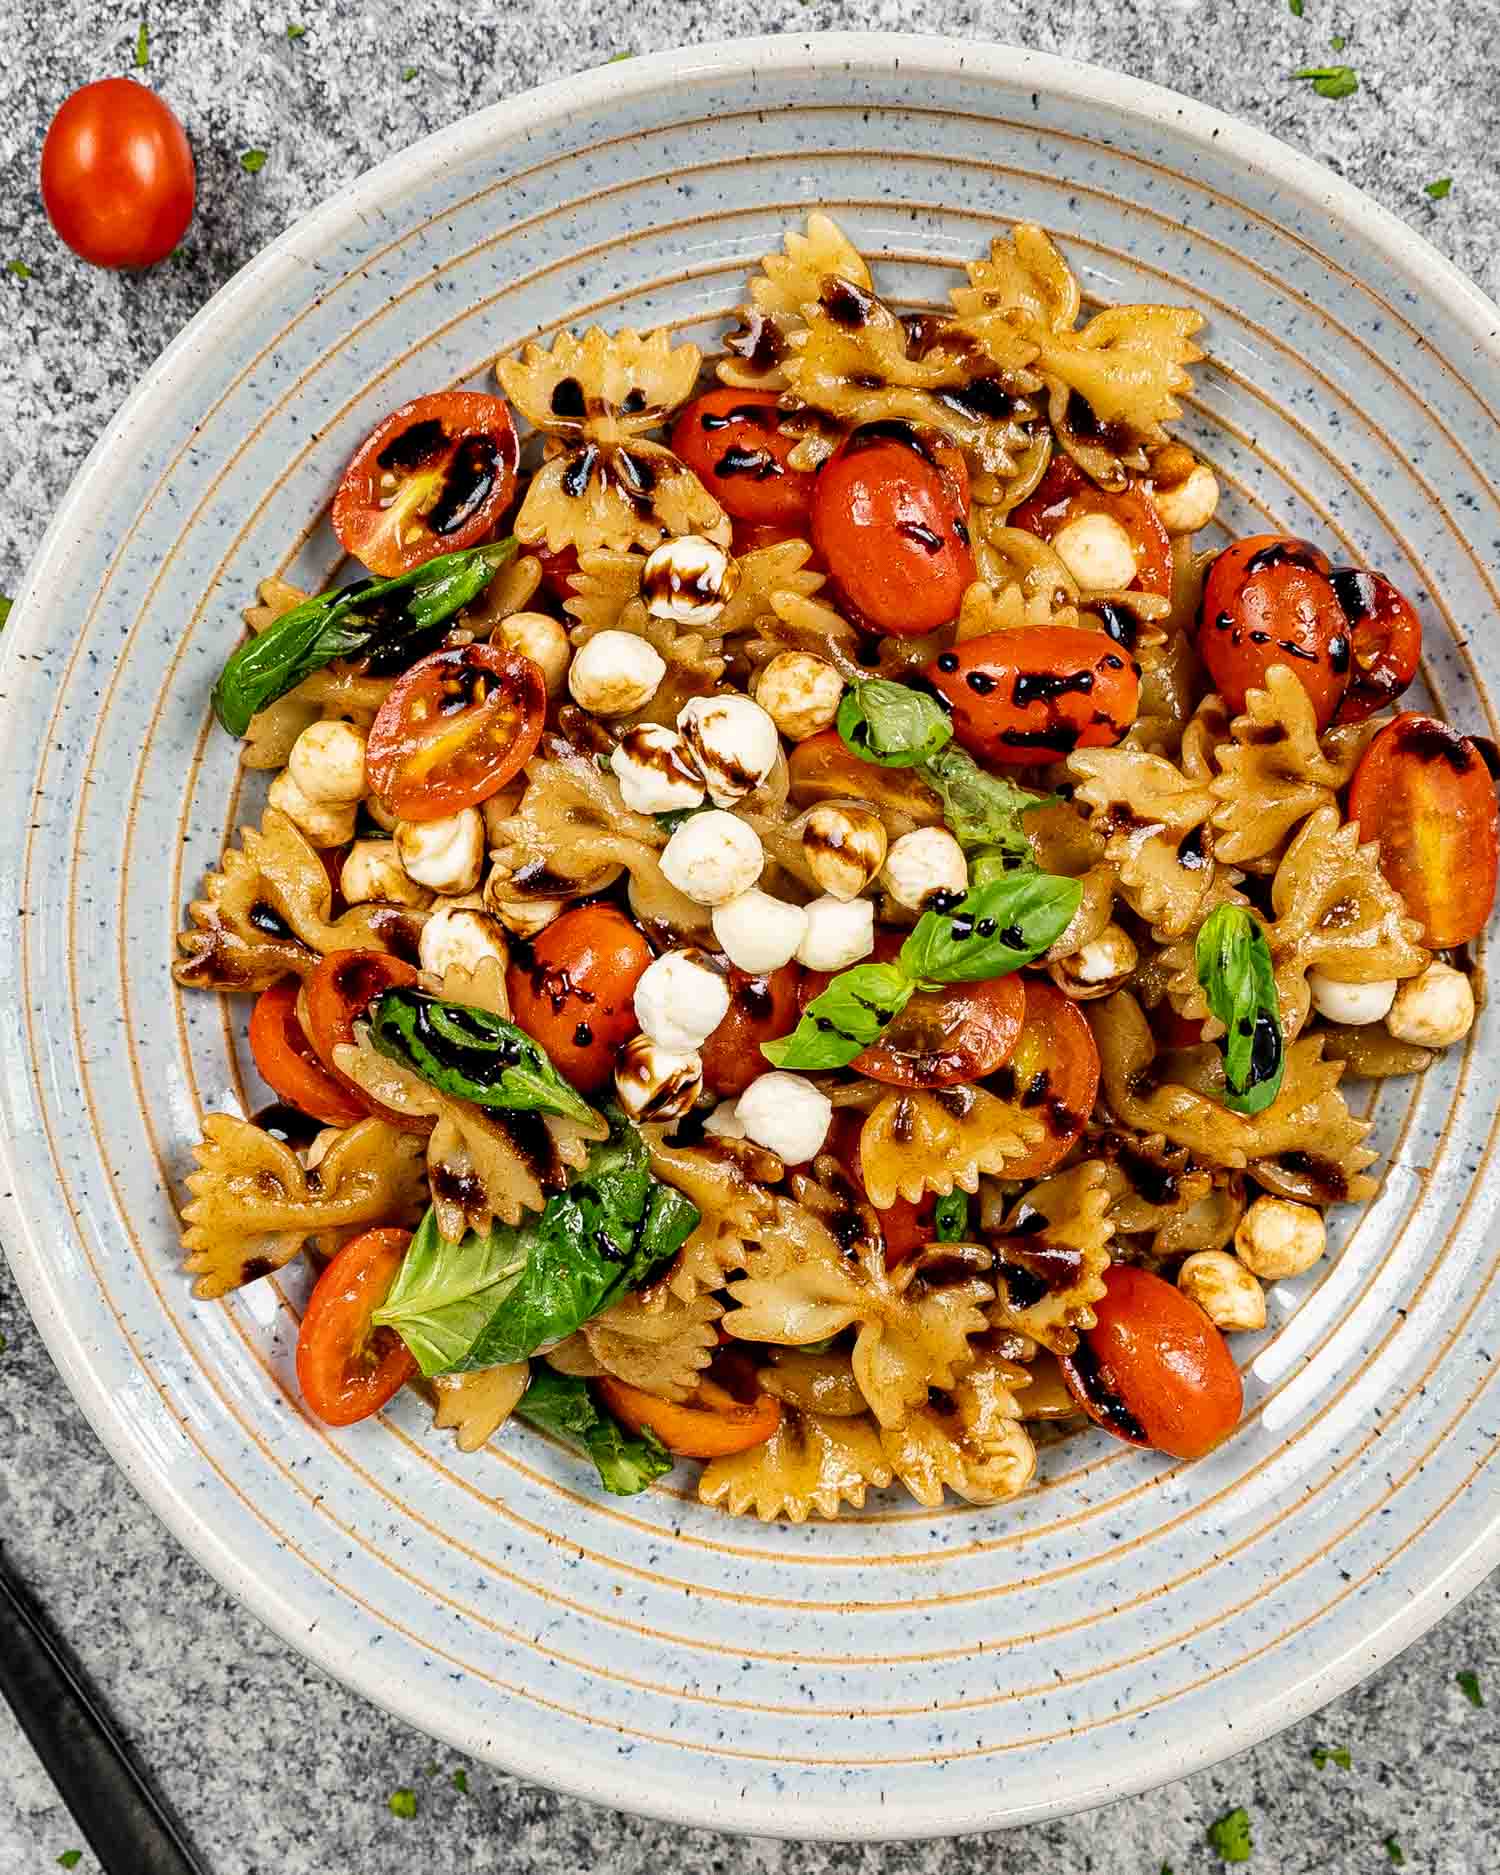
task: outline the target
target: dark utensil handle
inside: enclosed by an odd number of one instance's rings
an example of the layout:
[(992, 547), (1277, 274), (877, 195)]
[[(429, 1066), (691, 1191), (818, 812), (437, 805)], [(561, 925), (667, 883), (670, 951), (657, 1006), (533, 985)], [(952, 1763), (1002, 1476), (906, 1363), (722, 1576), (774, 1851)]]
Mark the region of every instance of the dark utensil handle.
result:
[(0, 1562), (0, 1689), (106, 1875), (203, 1875), (201, 1868), (133, 1763), (110, 1723)]

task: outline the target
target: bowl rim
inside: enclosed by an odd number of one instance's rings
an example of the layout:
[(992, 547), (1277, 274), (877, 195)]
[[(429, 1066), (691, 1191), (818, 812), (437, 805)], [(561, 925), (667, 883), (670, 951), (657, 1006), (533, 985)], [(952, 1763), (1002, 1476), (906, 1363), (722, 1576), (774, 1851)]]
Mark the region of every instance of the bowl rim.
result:
[[(1500, 373), (1500, 309), (1423, 235), (1346, 180), (1270, 133), (1168, 88), (1083, 61), (1013, 46), (933, 35), (842, 31), (756, 36), (637, 55), (542, 84), (478, 110), (402, 149), (343, 185), (262, 249), (191, 318), (142, 377), (86, 456), (31, 558), (0, 647), (0, 690), (18, 660), (44, 648), (44, 593), (51, 587), (72, 535), (116, 458), (131, 460), (131, 442), (181, 369), (224, 323), (243, 323), (258, 298), (303, 270), (305, 256), (405, 186), (479, 153), (496, 137), (520, 135), (584, 111), (657, 93), (679, 82), (775, 74), (904, 70), (937, 78), (1000, 79), (1106, 107), (1142, 125), (1169, 121), (1177, 137), (1267, 176), (1289, 195), (1357, 232), (1426, 295), (1438, 293), (1481, 357)], [(1348, 1632), (1343, 1647), (1281, 1697), (1237, 1709), (1177, 1748), (1170, 1763), (1145, 1751), (1124, 1773), (1004, 1802), (981, 1790), (898, 1812), (829, 1790), (796, 1806), (704, 1791), (690, 1804), (673, 1785), (641, 1789), (531, 1745), (520, 1728), (496, 1744), (481, 1724), (463, 1724), (464, 1705), (409, 1686), (394, 1698), (388, 1681), (338, 1648), (330, 1630), (309, 1626), (214, 1530), (211, 1509), (142, 1458), (40, 1248), (5, 1127), (0, 1129), (0, 1219), (8, 1261), (39, 1333), (68, 1388), (111, 1456), (169, 1531), (216, 1580), (288, 1645), (375, 1705), (453, 1746), (525, 1778), (594, 1802), (673, 1823), (811, 1840), (897, 1840), (1018, 1826), (1078, 1812), (1204, 1769), (1282, 1730), (1371, 1674), (1427, 1630), (1500, 1561), (1500, 1502), (1487, 1524), (1376, 1629)], [(14, 987), (0, 988), (0, 1016), (17, 1008)], [(9, 1089), (0, 1077), (0, 1106), (11, 1120)]]

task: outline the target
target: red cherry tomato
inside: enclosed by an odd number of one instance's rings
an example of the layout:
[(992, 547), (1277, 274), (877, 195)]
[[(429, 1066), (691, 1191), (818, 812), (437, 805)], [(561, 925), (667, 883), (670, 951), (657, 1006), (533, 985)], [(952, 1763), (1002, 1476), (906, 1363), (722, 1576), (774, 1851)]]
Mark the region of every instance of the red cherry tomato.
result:
[[(936, 1196), (928, 1192), (918, 1204), (898, 1196), (892, 1205), (884, 1209), (873, 1209), (882, 1233), (887, 1266), (892, 1267), (916, 1249), (932, 1241), (935, 1233)], [(852, 1109), (838, 1109), (835, 1113), (828, 1146), (861, 1198), (868, 1202), (859, 1150), (859, 1141), (865, 1117)]]
[(1143, 490), (1133, 486), (1113, 494), (1097, 488), (1068, 456), (1055, 454), (1037, 490), (1010, 514), (1009, 523), (1051, 542), (1065, 524), (1089, 513), (1105, 513), (1120, 523), (1130, 538), (1138, 569), (1130, 585), (1139, 590), (1168, 598), (1171, 594), (1172, 570), (1170, 538), (1153, 502)]
[(1089, 1025), (1079, 1006), (1043, 977), (1025, 977), (1024, 1025), (1009, 1059), (990, 1083), (993, 1092), (1017, 1100), (1043, 1122), (1046, 1135), (1028, 1155), (1005, 1167), (1006, 1179), (1037, 1180), (1052, 1171), (1066, 1157), (1092, 1115), (1098, 1091), (1101, 1060)]
[(573, 576), (578, 570), (577, 549), (569, 545), (553, 553), (540, 546), (528, 549), (540, 561), (542, 585), (559, 600), (565, 600), (573, 596)]
[(787, 459), (800, 439), (798, 432), (782, 429), (783, 417), (776, 394), (726, 388), (708, 392), (688, 405), (673, 423), (671, 449), (692, 469), (731, 517), (757, 523), (794, 522), (806, 514), (816, 480), (815, 472), (790, 468)]
[(712, 1380), (703, 1380), (687, 1401), (678, 1405), (605, 1374), (594, 1383), (610, 1412), (634, 1431), (652, 1430), (673, 1455), (705, 1459), (739, 1453), (766, 1442), (780, 1425), (781, 1403), (773, 1396), (761, 1392), (746, 1404)]
[(297, 1376), (306, 1405), (323, 1421), (344, 1427), (375, 1414), (420, 1372), (417, 1361), (393, 1329), (372, 1326), (371, 1318), (388, 1294), (412, 1237), (409, 1230), (379, 1227), (360, 1234), (341, 1249), (318, 1280), (301, 1321), (296, 1354)]
[(633, 1004), (635, 986), (653, 957), (642, 932), (615, 906), (596, 902), (566, 911), (539, 935), (527, 956), (514, 952), (506, 975), (513, 1020), (542, 1046), (560, 1073), (584, 1094), (597, 1092), (609, 1083), (620, 1046), (638, 1030)]
[(306, 1033), (321, 1062), (337, 1082), (366, 1113), (373, 1113), (402, 1130), (428, 1132), (433, 1122), (399, 1115), (372, 1100), (356, 1082), (340, 1070), (334, 1060), (335, 1048), (354, 1042), (354, 1023), (387, 988), (415, 985), (418, 973), (412, 966), (385, 953), (357, 950), (328, 953), (305, 981)]
[[(805, 514), (786, 522), (763, 522), (735, 520), (732, 526), (731, 552), (734, 557), (741, 558), (752, 552), (796, 539), (806, 542), (810, 529), (808, 518)], [(816, 552), (812, 552), (804, 564), (808, 570), (827, 572)]]
[(176, 247), (191, 220), (195, 197), (195, 165), (183, 127), (171, 109), (144, 86), (123, 78), (109, 78), (84, 86), (62, 103), (48, 130), (42, 150), (41, 189), (47, 216), (58, 236), (86, 261), (105, 268), (144, 267), (164, 258)]
[(1490, 774), (1476, 746), (1436, 718), (1406, 712), (1380, 732), (1363, 755), (1350, 786), (1348, 816), (1359, 823), (1362, 840), (1379, 839), (1381, 872), (1401, 895), (1410, 914), (1422, 923), (1425, 944), (1433, 949), (1450, 948), (1475, 938), (1487, 923), (1495, 898), (1500, 852), (1500, 815)]
[(1348, 686), (1351, 661), (1349, 626), (1331, 580), (1328, 557), (1313, 544), (1291, 537), (1256, 535), (1235, 543), (1216, 558), (1204, 587), (1198, 648), (1217, 690), (1232, 714), (1244, 711), (1247, 690), (1262, 685), (1269, 666), (1280, 663), (1292, 668), (1308, 692), (1320, 731), (1331, 722)]
[(791, 962), (768, 975), (754, 976), (726, 965), (730, 999), (729, 1012), (701, 1047), (704, 1088), (721, 1097), (736, 1097), (771, 1066), (760, 1051), (760, 1044), (788, 1033), (796, 1025), (802, 969)]
[(1074, 1353), (1059, 1359), (1065, 1379), (1078, 1404), (1099, 1424), (1129, 1442), (1150, 1446), (1182, 1459), (1201, 1458), (1224, 1440), (1238, 1423), (1243, 1403), (1242, 1382), (1223, 1336), (1197, 1304), (1164, 1279), (1132, 1265), (1114, 1264), (1105, 1276), (1107, 1294), (1095, 1306), (1097, 1325), (1083, 1334)]
[(939, 656), (923, 672), (952, 707), (954, 735), (963, 748), (981, 761), (998, 764), (1036, 764), (1058, 759), (1078, 748), (1113, 745), (1136, 720), (1140, 673), (1127, 652), (1104, 633), (1068, 626), (1020, 627), (971, 639)]
[(509, 648), (477, 643), (434, 652), (416, 663), (397, 680), (371, 725), (366, 746), (366, 770), (371, 787), (390, 811), (409, 821), (447, 817), (494, 794), (522, 768), (537, 748), (546, 714), (546, 681), (538, 665)]
[(881, 814), (909, 821), (912, 827), (943, 824), (941, 800), (915, 770), (876, 766), (855, 755), (833, 727), (794, 745), (788, 756), (789, 791), (792, 802), (803, 809), (820, 801), (853, 799), (870, 802)]
[(850, 607), (872, 630), (920, 637), (955, 618), (963, 593), (977, 576), (967, 528), (968, 478), (962, 456), (949, 445), (904, 423), (872, 423), (852, 432), (818, 474), (811, 507), (812, 541)]
[(368, 1117), (369, 1103), (356, 1099), (319, 1061), (296, 1018), (297, 987), (286, 983), (264, 991), (257, 999), (249, 1024), (249, 1040), (258, 1070), (280, 1099), (328, 1126), (347, 1126)]
[(377, 575), (390, 578), (440, 554), (474, 546), (484, 539), (510, 504), (515, 490), (519, 445), (508, 404), (501, 398), (477, 392), (449, 391), (420, 397), (391, 412), (368, 436), (347, 466), (332, 504), (332, 526), (342, 546)]
[(1349, 627), (1352, 657), (1348, 684), (1335, 718), (1342, 723), (1362, 721), (1397, 699), (1414, 679), (1421, 659), (1422, 631), (1415, 609), (1399, 590), (1381, 574), (1345, 567), (1334, 570), (1330, 580)]

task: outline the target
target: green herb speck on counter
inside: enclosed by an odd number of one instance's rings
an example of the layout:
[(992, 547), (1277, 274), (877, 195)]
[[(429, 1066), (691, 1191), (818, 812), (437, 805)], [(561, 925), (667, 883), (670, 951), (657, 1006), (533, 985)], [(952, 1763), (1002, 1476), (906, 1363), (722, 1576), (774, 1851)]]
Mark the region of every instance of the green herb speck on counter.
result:
[(239, 161), (242, 168), (249, 174), (258, 174), (263, 168), (268, 158), (268, 152), (260, 148), (250, 148), (240, 154)]
[(1477, 1708), (1483, 1708), (1486, 1704), (1477, 1674), (1471, 1670), (1461, 1670), (1455, 1676), (1455, 1682), (1471, 1705)]
[(417, 1799), (414, 1790), (408, 1787), (402, 1787), (393, 1791), (388, 1800), (388, 1807), (393, 1814), (405, 1820), (413, 1820), (417, 1814)]
[(1205, 1835), (1209, 1845), (1225, 1863), (1241, 1863), (1250, 1861), (1252, 1848), (1250, 1813), (1242, 1806), (1227, 1812), (1209, 1825)]

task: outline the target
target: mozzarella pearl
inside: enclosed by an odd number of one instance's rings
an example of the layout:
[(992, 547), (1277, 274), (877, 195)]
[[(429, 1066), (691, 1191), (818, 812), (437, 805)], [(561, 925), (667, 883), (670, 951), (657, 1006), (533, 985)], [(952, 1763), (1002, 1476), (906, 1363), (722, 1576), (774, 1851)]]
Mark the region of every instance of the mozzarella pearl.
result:
[(701, 536), (688, 535), (666, 540), (648, 555), (641, 576), (641, 591), (650, 615), (680, 623), (704, 626), (716, 623), (739, 584), (739, 568), (722, 546)]
[(656, 724), (642, 724), (627, 731), (611, 756), (610, 767), (627, 807), (642, 814), (662, 813), (701, 806), (707, 790), (683, 738), (672, 729)]
[(1395, 1039), (1428, 1048), (1443, 1048), (1463, 1038), (1473, 1026), (1476, 1011), (1472, 985), (1465, 974), (1441, 962), (1433, 962), (1417, 977), (1404, 981), (1398, 988), (1387, 1021), (1387, 1029)]
[(693, 1107), (702, 1089), (702, 1062), (698, 1052), (667, 1050), (643, 1034), (632, 1038), (623, 1048), (613, 1076), (620, 1105), (630, 1118), (639, 1121), (662, 1121), (680, 1119)]
[(853, 900), (875, 879), (887, 857), (887, 834), (884, 824), (872, 809), (858, 802), (831, 801), (814, 804), (801, 819), (802, 851), (815, 882), (826, 893), (841, 900)]
[(362, 799), (367, 790), (365, 770), (366, 734), (348, 721), (321, 721), (311, 724), (299, 734), (288, 756), (287, 771), (308, 801), (324, 804), (350, 805)]
[(806, 910), (754, 888), (714, 908), (711, 921), (715, 939), (733, 966), (752, 975), (765, 975), (789, 963), (805, 937), (807, 922)]
[(439, 894), (457, 896), (473, 891), (479, 882), (485, 852), (484, 821), (478, 809), (471, 806), (443, 819), (398, 822), (394, 838), (397, 855), (410, 877)]
[(1188, 1256), (1178, 1270), (1177, 1288), (1200, 1306), (1221, 1331), (1251, 1331), (1263, 1328), (1267, 1320), (1264, 1290), (1256, 1277), (1234, 1256), (1219, 1250), (1204, 1250)]
[(568, 672), (568, 688), (575, 702), (585, 709), (603, 716), (627, 715), (645, 706), (658, 689), (667, 668), (662, 657), (645, 639), (621, 630), (604, 630), (589, 640), (574, 656)]
[(1214, 474), (1203, 464), (1196, 462), (1188, 475), (1173, 486), (1156, 488), (1152, 498), (1158, 513), (1169, 534), (1189, 534), (1205, 526), (1213, 517), (1218, 504), (1220, 489)]
[(744, 1125), (739, 1116), (737, 1099), (724, 1099), (716, 1105), (703, 1122), (703, 1132), (709, 1137), (742, 1140), (747, 1137)]
[(727, 982), (702, 950), (682, 949), (666, 953), (647, 966), (634, 990), (634, 1011), (644, 1035), (664, 1049), (680, 1053), (698, 1050), (728, 1014), (730, 1000)]
[(1131, 538), (1122, 524), (1110, 514), (1091, 511), (1066, 522), (1053, 537), (1050, 544), (1084, 593), (1126, 589), (1136, 577), (1137, 566)]
[(775, 1070), (758, 1077), (739, 1097), (738, 1116), (750, 1140), (777, 1154), (786, 1164), (797, 1165), (811, 1161), (823, 1146), (831, 1124), (832, 1102), (804, 1076)]
[(764, 852), (758, 835), (743, 821), (727, 811), (711, 810), (690, 817), (674, 831), (661, 855), (661, 868), (670, 883), (696, 904), (720, 905), (751, 889), (759, 878), (764, 864)]
[(687, 741), (715, 804), (721, 808), (750, 794), (771, 773), (781, 749), (776, 725), (760, 705), (745, 696), (727, 694), (689, 699), (677, 716), (677, 726)]
[(424, 922), (419, 941), (419, 961), (421, 969), (440, 979), (450, 969), (457, 968), (471, 973), (487, 960), (495, 961), (503, 973), (508, 961), (508, 948), (504, 932), (496, 920), (486, 912), (469, 905), (445, 904), (438, 906)]
[(548, 697), (555, 696), (561, 692), (566, 680), (572, 655), (572, 649), (564, 625), (544, 613), (524, 611), (509, 616), (500, 622), (499, 635), (508, 648), (530, 659), (542, 670)]
[(1397, 992), (1397, 979), (1389, 979), (1360, 983), (1337, 981), (1313, 969), (1306, 976), (1313, 1004), (1317, 1011), (1330, 1021), (1350, 1026), (1365, 1025), (1381, 1021), (1390, 1011)]
[(874, 947), (874, 906), (867, 898), (845, 901), (829, 896), (823, 896), (811, 902), (805, 909), (807, 928), (796, 953), (798, 960), (809, 968), (824, 971), (835, 971), (848, 967), (871, 953)]
[(940, 827), (923, 827), (899, 837), (889, 849), (883, 871), (883, 882), (893, 898), (906, 908), (921, 912), (935, 895), (965, 893), (968, 883), (968, 864), (962, 848), (951, 833)]
[(836, 718), (844, 688), (844, 679), (831, 663), (811, 653), (785, 650), (772, 658), (761, 670), (754, 684), (754, 700), (770, 715), (781, 735), (794, 742), (804, 740), (830, 726)]
[(1138, 950), (1130, 935), (1117, 925), (1109, 924), (1099, 934), (1070, 955), (1050, 965), (1049, 974), (1058, 988), (1076, 1002), (1097, 999), (1112, 993), (1135, 968), (1138, 962)]
[(431, 894), (408, 875), (400, 860), (393, 840), (364, 839), (354, 842), (345, 857), (340, 877), (340, 893), (349, 905), (368, 903), (388, 903), (420, 908), (431, 903)]
[(350, 840), (354, 832), (357, 808), (355, 803), (339, 804), (308, 799), (287, 768), (271, 784), (268, 794), (268, 802), (287, 816), (314, 846), (325, 847), (341, 845)]
[(1235, 1232), (1234, 1245), (1240, 1260), (1254, 1275), (1269, 1281), (1302, 1274), (1320, 1259), (1326, 1249), (1326, 1232), (1322, 1216), (1314, 1207), (1271, 1196), (1261, 1196), (1248, 1208)]

